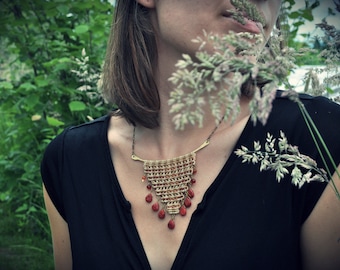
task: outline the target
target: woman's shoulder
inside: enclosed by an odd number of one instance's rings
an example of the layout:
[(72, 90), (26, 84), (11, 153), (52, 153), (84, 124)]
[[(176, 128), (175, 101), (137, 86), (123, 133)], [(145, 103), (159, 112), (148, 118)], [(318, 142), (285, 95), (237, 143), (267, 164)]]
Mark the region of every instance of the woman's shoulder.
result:
[(107, 126), (110, 118), (109, 114), (101, 117), (88, 122), (77, 125), (67, 127), (59, 134), (54, 138), (51, 141), (48, 145), (45, 150), (44, 156), (44, 160), (49, 159), (61, 159), (66, 150), (68, 153), (76, 151), (78, 149), (83, 149), (88, 146), (95, 144), (100, 141), (100, 138), (103, 133), (107, 131)]
[(296, 98), (308, 109), (322, 112), (324, 110), (328, 113), (332, 112), (333, 113), (340, 114), (340, 106), (339, 104), (334, 102), (328, 98), (323, 96), (314, 96), (307, 94), (303, 93), (299, 93), (293, 97), (289, 93), (289, 92), (282, 90), (278, 90), (276, 94), (276, 98), (274, 102), (277, 106), (281, 106), (298, 107), (297, 105)]
[[(292, 99), (283, 91), (279, 91), (273, 105), (273, 109), (265, 129), (272, 134), (277, 130), (276, 136), (282, 130), (291, 144), (298, 146), (301, 151), (306, 153), (309, 155), (317, 155), (317, 154), (314, 138), (318, 138), (319, 135), (330, 150), (337, 163), (340, 162), (340, 142), (339, 138), (340, 134), (340, 105), (323, 96), (312, 96), (305, 94), (299, 94), (298, 96), (300, 104)], [(304, 107), (308, 113), (308, 115), (302, 112), (302, 107)]]
[(85, 140), (89, 139), (93, 139), (97, 137), (103, 132), (107, 131), (107, 126), (110, 118), (109, 114), (104, 116), (100, 117), (91, 121), (77, 125), (66, 127), (61, 134), (57, 135), (51, 143), (57, 141), (57, 142), (62, 140), (72, 144), (71, 145), (83, 142)]
[[(280, 124), (289, 123), (287, 124), (296, 123), (302, 120), (304, 123), (304, 118), (301, 109), (301, 105), (306, 109), (314, 123), (318, 125), (323, 128), (328, 128), (333, 127), (340, 129), (340, 105), (323, 96), (313, 96), (306, 94), (301, 93), (293, 98), (289, 95), (287, 91), (283, 91), (279, 90), (273, 103), (273, 108), (271, 114), (271, 120), (278, 121), (279, 119)], [(295, 101), (298, 100), (299, 102)]]
[[(326, 145), (331, 148), (333, 155), (337, 157), (337, 160), (340, 160), (340, 142), (339, 138), (340, 134), (340, 105), (334, 102), (325, 97), (319, 96), (312, 96), (304, 94), (298, 94), (299, 103), (291, 99), (285, 91), (278, 91), (277, 96), (273, 103), (273, 107), (267, 122), (265, 126), (260, 125), (256, 125), (257, 137), (266, 137), (266, 133), (268, 133), (275, 137), (279, 137), (282, 131), (290, 144), (298, 146), (301, 151), (305, 151), (309, 155), (316, 155), (314, 138), (316, 135), (316, 129), (319, 134)], [(302, 109), (304, 107), (308, 113), (308, 115), (305, 114)]]
[(91, 121), (67, 128), (65, 131), (68, 135), (68, 136), (75, 137), (94, 136), (99, 135), (99, 133), (108, 128), (107, 127), (107, 126), (110, 119), (110, 115), (107, 115), (100, 117)]

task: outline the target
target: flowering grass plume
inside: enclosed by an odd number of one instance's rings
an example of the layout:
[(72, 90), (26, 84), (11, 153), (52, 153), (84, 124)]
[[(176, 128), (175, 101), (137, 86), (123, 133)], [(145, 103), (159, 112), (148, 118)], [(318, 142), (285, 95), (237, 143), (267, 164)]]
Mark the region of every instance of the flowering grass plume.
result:
[[(295, 56), (300, 53), (291, 48), (282, 48), (283, 36), (275, 29), (266, 47), (260, 52), (258, 48), (263, 41), (263, 34), (255, 35), (248, 33), (235, 33), (231, 32), (227, 35), (219, 36), (204, 32), (203, 37), (196, 38), (192, 41), (201, 45), (194, 57), (186, 54), (176, 65), (177, 69), (169, 79), (175, 86), (169, 98), (170, 112), (174, 115), (173, 120), (177, 129), (184, 129), (187, 124), (203, 126), (204, 108), (208, 105), (217, 122), (223, 117), (227, 119), (235, 119), (240, 110), (240, 96), (245, 95), (251, 97), (250, 106), (251, 118), (254, 123), (258, 120), (265, 124), (271, 111), (272, 105), (278, 85), (283, 85), (288, 89), (293, 89), (287, 78), (289, 72), (294, 68)], [(289, 145), (285, 136), (281, 131), (280, 137), (277, 141), (269, 134), (263, 150), (258, 142), (254, 142), (254, 150), (249, 150), (243, 146), (235, 152), (245, 162), (260, 163), (260, 171), (267, 170), (276, 170), (276, 178), (279, 182), (285, 175), (290, 174), (294, 185), (300, 187), (312, 181), (330, 181), (340, 200), (340, 195), (334, 184), (330, 170), (325, 162), (326, 171), (318, 168), (316, 162), (309, 157), (300, 153), (297, 147)], [(337, 69), (339, 65), (339, 32), (324, 23), (318, 26), (328, 33), (328, 48), (321, 55), (327, 59), (327, 68)], [(254, 4), (245, 0), (232, 0), (235, 10), (233, 17), (241, 23), (245, 23), (244, 18), (259, 22), (261, 17)], [(322, 138), (305, 108), (295, 93), (292, 100), (298, 103), (312, 137), (323, 142)], [(324, 85), (319, 84), (315, 73), (310, 72), (305, 87), (311, 86), (321, 92)], [(325, 81), (329, 84), (340, 83), (340, 76), (336, 74)], [(328, 150), (325, 144), (319, 146), (316, 139), (313, 139), (321, 155), (321, 149)], [(209, 53), (207, 48), (213, 46), (213, 53)], [(339, 176), (340, 176), (333, 161), (333, 166)], [(328, 156), (332, 162), (332, 156)], [(258, 60), (253, 61), (254, 57)]]
[(231, 4), (235, 7), (236, 10), (230, 10), (228, 11), (232, 13), (232, 18), (241, 23), (241, 24), (245, 24), (245, 18), (256, 22), (260, 22), (263, 25), (265, 25), (265, 21), (263, 17), (259, 12), (256, 6), (247, 0), (230, 0)]
[(280, 135), (278, 140), (268, 133), (264, 146), (261, 145), (260, 142), (256, 141), (254, 143), (253, 149), (249, 149), (244, 146), (234, 152), (236, 155), (242, 158), (242, 162), (245, 163), (260, 164), (260, 171), (264, 171), (268, 170), (275, 171), (277, 181), (280, 182), (286, 175), (290, 175), (292, 184), (301, 188), (305, 183), (309, 183), (313, 181), (328, 182), (328, 177), (325, 170), (318, 168), (317, 163), (309, 157), (300, 153), (297, 146), (293, 146), (289, 144), (284, 133), (281, 130)]
[[(271, 110), (273, 101), (278, 85), (287, 81), (288, 71), (294, 67), (293, 62), (294, 57), (291, 49), (282, 49), (279, 44), (282, 39), (278, 32), (274, 32), (266, 47), (261, 52), (259, 48), (264, 41), (264, 34), (236, 33), (231, 32), (226, 35), (220, 36), (203, 31), (203, 36), (197, 38), (192, 41), (201, 45), (193, 58), (187, 54), (183, 55), (183, 59), (176, 64), (177, 69), (169, 79), (175, 85), (175, 89), (171, 92), (169, 101), (170, 113), (174, 114), (173, 120), (177, 129), (184, 129), (187, 124), (203, 126), (204, 107), (208, 104), (212, 113), (215, 117), (217, 123), (224, 115), (224, 119), (235, 119), (240, 110), (239, 103), (240, 95), (245, 94), (252, 98), (250, 103), (251, 117), (254, 123), (258, 120), (265, 124)], [(262, 17), (254, 4), (248, 1), (242, 1), (234, 0), (235, 13), (256, 21), (260, 21)], [(213, 46), (213, 53), (207, 51), (208, 46)], [(189, 88), (193, 91), (183, 91)]]
[(85, 93), (88, 98), (92, 102), (99, 102), (94, 106), (98, 107), (103, 105), (103, 99), (101, 93), (96, 89), (100, 89), (99, 82), (100, 84), (100, 73), (90, 64), (89, 60), (89, 56), (87, 54), (84, 48), (81, 53), (81, 58), (74, 58), (77, 69), (72, 69), (71, 72), (75, 74), (78, 80), (81, 85), (76, 89), (79, 91)]
[[(199, 37), (192, 42), (201, 44), (196, 54), (194, 59), (188, 55), (183, 55), (183, 59), (176, 64), (177, 69), (175, 73), (168, 79), (175, 84), (175, 88), (170, 94), (169, 105), (171, 105), (170, 113), (176, 114), (173, 119), (177, 129), (182, 129), (189, 124), (202, 126), (204, 114), (203, 107), (208, 103), (212, 113), (216, 118), (217, 122), (223, 115), (225, 109), (225, 116), (234, 119), (237, 115), (239, 111), (239, 99), (241, 86), (249, 79), (259, 74), (259, 71), (249, 57), (254, 54), (254, 43), (249, 42), (253, 39), (256, 45), (262, 42), (261, 36), (257, 36), (247, 33), (238, 34), (234, 33), (220, 37), (204, 32), (204, 38)], [(214, 49), (213, 55), (204, 50), (207, 44), (212, 44)], [(183, 88), (193, 90), (184, 92)]]
[[(227, 35), (219, 36), (204, 32), (203, 37), (195, 38), (193, 42), (200, 44), (199, 48), (194, 58), (187, 54), (183, 55), (183, 59), (176, 64), (177, 69), (169, 79), (176, 86), (170, 94), (169, 104), (171, 107), (170, 112), (174, 114), (173, 120), (177, 129), (184, 129), (187, 124), (202, 126), (204, 115), (203, 107), (208, 104), (217, 122), (223, 115), (225, 119), (235, 119), (239, 111), (239, 100), (241, 95), (245, 94), (251, 98), (250, 106), (251, 116), (254, 123), (258, 120), (265, 124), (272, 107), (272, 102), (279, 84), (286, 81), (288, 72), (293, 66), (292, 61), (292, 50), (280, 50), (279, 36), (273, 35), (269, 44), (260, 53), (259, 48), (263, 41), (263, 36), (247, 33), (235, 33), (231, 32)], [(213, 46), (214, 54), (207, 51), (205, 46)], [(193, 91), (183, 91), (189, 88)], [(254, 57), (258, 60), (253, 61)]]

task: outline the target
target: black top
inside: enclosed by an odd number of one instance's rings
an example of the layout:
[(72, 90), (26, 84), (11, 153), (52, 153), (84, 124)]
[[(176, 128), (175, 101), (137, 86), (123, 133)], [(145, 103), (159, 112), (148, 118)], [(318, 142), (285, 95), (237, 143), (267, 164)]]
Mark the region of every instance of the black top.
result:
[[(241, 159), (232, 154), (194, 212), (174, 263), (171, 269), (300, 269), (300, 228), (312, 210), (325, 187), (325, 183), (313, 182), (299, 189), (291, 184), (289, 175), (277, 184), (274, 172), (266, 171), (260, 173), (258, 165), (242, 163)], [(89, 123), (67, 129), (53, 140), (47, 149), (42, 163), (41, 172), (46, 189), (59, 212), (68, 223), (70, 234), (74, 269), (151, 269), (149, 264), (131, 214), (131, 205), (125, 198), (119, 185), (112, 163), (107, 136), (109, 116), (105, 116)], [(319, 167), (324, 167), (296, 103), (278, 96), (274, 102), (273, 110), (265, 126), (248, 122), (236, 145), (235, 150), (242, 145), (252, 148), (254, 140), (259, 140), (263, 145), (268, 132), (278, 138), (281, 129), (285, 134), (290, 144), (298, 146), (301, 153), (308, 155), (318, 162)], [(300, 96), (303, 102), (314, 120), (331, 151), (336, 164), (340, 164), (340, 107), (324, 98), (318, 97)]]

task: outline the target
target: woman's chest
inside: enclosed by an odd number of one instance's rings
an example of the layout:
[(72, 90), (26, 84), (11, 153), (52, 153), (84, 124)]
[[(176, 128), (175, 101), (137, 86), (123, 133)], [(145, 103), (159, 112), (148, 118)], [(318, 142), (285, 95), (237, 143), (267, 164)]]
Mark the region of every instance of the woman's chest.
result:
[[(214, 181), (225, 163), (225, 160), (218, 162), (212, 159), (203, 162), (206, 156), (202, 155), (195, 160), (195, 165), (193, 171), (188, 170), (181, 165), (177, 170), (172, 164), (170, 169), (156, 169), (146, 172), (146, 165), (142, 162), (138, 162), (115, 156), (113, 162), (119, 185), (125, 198), (131, 205), (131, 211), (132, 217), (145, 252), (152, 269), (170, 269), (173, 264), (180, 249), (190, 223), (192, 215), (203, 198), (204, 194)], [(162, 177), (165, 173), (166, 177)]]

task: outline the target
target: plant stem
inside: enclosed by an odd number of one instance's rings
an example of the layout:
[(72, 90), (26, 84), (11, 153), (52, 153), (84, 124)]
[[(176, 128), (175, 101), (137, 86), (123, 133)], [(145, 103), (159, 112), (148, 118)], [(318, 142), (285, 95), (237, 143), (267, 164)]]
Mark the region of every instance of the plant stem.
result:
[(302, 104), (300, 100), (297, 101), (300, 110), (307, 126), (314, 142), (317, 149), (321, 157), (323, 163), (330, 178), (330, 182), (339, 200), (340, 200), (340, 195), (339, 191), (336, 186), (332, 177), (332, 174), (327, 164), (324, 156), (322, 152), (318, 141), (317, 140), (315, 136), (316, 135), (320, 142), (326, 154), (335, 170), (335, 172), (340, 179), (340, 173), (329, 150), (320, 133), (313, 121), (310, 115), (303, 104)]

